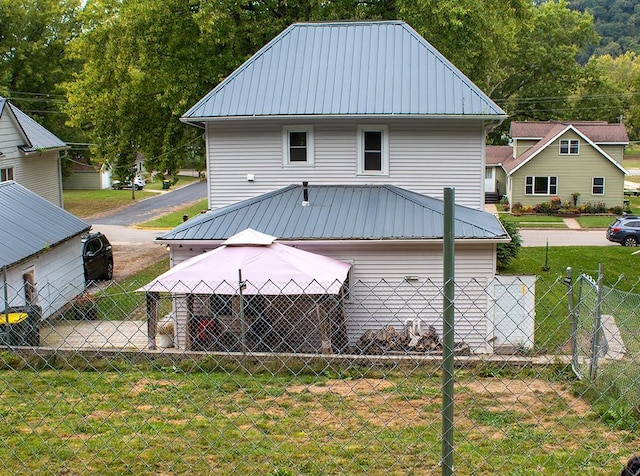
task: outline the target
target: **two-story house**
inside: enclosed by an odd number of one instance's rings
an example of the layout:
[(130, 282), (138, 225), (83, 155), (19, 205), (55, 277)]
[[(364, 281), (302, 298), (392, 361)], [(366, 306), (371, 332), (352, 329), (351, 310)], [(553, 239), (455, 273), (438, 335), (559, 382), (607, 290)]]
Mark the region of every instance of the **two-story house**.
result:
[[(456, 277), (461, 282), (474, 282), (457, 304), (470, 310), (456, 327), (457, 337), (478, 351), (490, 351), (494, 337), (491, 319), (487, 319), (488, 299), (480, 290), (495, 277), (497, 243), (510, 240), (496, 217), (483, 211), (486, 131), (507, 117), (503, 111), (408, 24), (396, 21), (296, 23), (278, 35), (185, 113), (182, 121), (205, 129), (210, 211), (188, 221), (157, 239), (170, 246), (172, 266), (220, 245), (227, 238), (247, 228), (277, 237), (281, 242), (353, 264), (349, 279), (351, 287), (346, 305), (346, 328), (351, 343), (367, 330), (418, 319), (441, 330), (441, 307), (437, 294), (416, 294), (416, 288), (429, 283), (443, 283), (443, 188), (455, 187), (456, 207)], [(178, 313), (177, 346), (186, 347), (190, 316)], [(389, 293), (413, 297), (412, 307), (385, 300)], [(383, 280), (391, 286), (376, 294), (357, 283), (378, 283)]]
[(0, 182), (13, 180), (59, 207), (63, 207), (62, 180), (60, 161), (60, 153), (69, 147), (66, 144), (45, 128), (15, 106), (9, 100), (0, 97)]
[(622, 164), (624, 149), (629, 141), (624, 124), (612, 124), (604, 122), (550, 122), (512, 122), (510, 130), (512, 146), (488, 146), (486, 152), (486, 176), (485, 193), (506, 196), (510, 204), (533, 205), (550, 201), (552, 197), (559, 197), (562, 202), (582, 204), (589, 202), (603, 202), (607, 208), (623, 206), (624, 178), (627, 173)]

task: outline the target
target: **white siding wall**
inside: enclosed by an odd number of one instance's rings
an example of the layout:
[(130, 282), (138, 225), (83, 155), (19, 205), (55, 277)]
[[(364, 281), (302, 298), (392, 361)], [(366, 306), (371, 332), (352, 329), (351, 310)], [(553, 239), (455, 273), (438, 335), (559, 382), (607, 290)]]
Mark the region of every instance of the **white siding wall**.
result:
[[(84, 281), (81, 237), (78, 236), (28, 260), (7, 269), (7, 278), (8, 300), (10, 306), (21, 306), (25, 304), (23, 274), (34, 269), (38, 298), (38, 303), (42, 308), (44, 318), (48, 317), (70, 300), (84, 290)], [(2, 296), (3, 301), (0, 305), (0, 309), (5, 309), (4, 296)]]
[(0, 168), (13, 167), (15, 181), (59, 207), (63, 206), (62, 200), (59, 155), (57, 150), (46, 151), (42, 153), (34, 153), (26, 155), (19, 151), (18, 146), (24, 145), (24, 140), (19, 134), (9, 114), (5, 111), (0, 118), (0, 150), (3, 154), (0, 158)]
[[(293, 183), (308, 181), (312, 184), (391, 184), (441, 199), (444, 187), (455, 187), (457, 203), (479, 209), (483, 206), (482, 190), (484, 177), (483, 154), (484, 130), (482, 121), (426, 120), (357, 121), (344, 119), (331, 121), (303, 122), (314, 126), (315, 166), (283, 167), (282, 126), (296, 123), (270, 120), (212, 122), (207, 124), (208, 167), (210, 194), (210, 207), (214, 209), (265, 193)], [(389, 125), (389, 176), (357, 176), (357, 126), (368, 123)], [(247, 174), (254, 174), (255, 182), (247, 182)]]
[[(406, 319), (420, 318), (424, 327), (433, 325), (442, 336), (442, 286), (443, 278), (442, 243), (426, 244), (397, 244), (379, 243), (298, 243), (296, 247), (342, 260), (353, 264), (350, 280), (354, 290), (353, 296), (347, 303), (347, 331), (350, 343), (354, 343), (367, 330), (379, 329), (386, 325), (393, 325), (398, 331), (403, 328)], [(486, 290), (494, 275), (495, 265), (495, 244), (463, 244), (456, 245), (456, 328), (455, 340), (467, 342), (475, 352), (490, 352), (490, 345), (487, 341), (491, 324), (486, 317), (488, 303)], [(190, 246), (183, 248), (172, 247), (172, 266), (213, 247)], [(184, 348), (186, 327), (186, 307), (177, 301), (177, 345)], [(405, 276), (416, 276), (419, 280), (409, 282), (405, 281)]]

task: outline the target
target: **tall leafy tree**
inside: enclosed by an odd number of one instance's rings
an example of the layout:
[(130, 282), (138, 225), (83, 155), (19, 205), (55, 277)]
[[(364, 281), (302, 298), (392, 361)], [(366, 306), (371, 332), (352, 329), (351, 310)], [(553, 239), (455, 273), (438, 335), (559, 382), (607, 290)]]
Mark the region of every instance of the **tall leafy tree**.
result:
[(77, 15), (80, 9), (80, 0), (0, 0), (0, 95), (10, 98), (19, 108), (32, 116), (46, 127), (65, 140), (73, 140), (73, 132), (64, 127), (66, 118), (60, 111), (65, 99), (60, 84), (69, 79), (77, 64), (66, 55), (68, 44), (79, 32), (80, 26), (77, 20)]

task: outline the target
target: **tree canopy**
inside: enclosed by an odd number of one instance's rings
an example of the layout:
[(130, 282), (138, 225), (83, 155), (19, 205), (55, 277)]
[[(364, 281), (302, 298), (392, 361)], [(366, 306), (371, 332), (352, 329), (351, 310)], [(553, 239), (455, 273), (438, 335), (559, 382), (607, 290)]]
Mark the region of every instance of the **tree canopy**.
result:
[[(93, 144), (97, 156), (112, 163), (119, 178), (129, 174), (137, 151), (146, 155), (148, 167), (164, 173), (173, 173), (183, 159), (202, 155), (202, 131), (179, 122), (180, 115), (292, 22), (352, 19), (402, 19), (411, 25), (516, 119), (612, 119), (623, 115), (632, 122), (637, 108), (633, 94), (636, 82), (614, 77), (615, 65), (636, 59), (593, 59), (583, 66), (577, 59), (581, 52), (598, 44), (591, 13), (574, 10), (565, 0), (538, 2), (530, 0), (286, 0), (92, 0), (17, 0), (0, 0), (0, 48), (4, 67), (0, 76), (0, 93), (13, 95), (22, 90), (31, 94), (50, 94), (46, 104), (69, 115), (51, 114), (38, 118), (54, 132), (66, 131), (62, 139), (84, 135)], [(609, 93), (604, 102), (594, 100)], [(30, 104), (27, 112), (40, 110)]]

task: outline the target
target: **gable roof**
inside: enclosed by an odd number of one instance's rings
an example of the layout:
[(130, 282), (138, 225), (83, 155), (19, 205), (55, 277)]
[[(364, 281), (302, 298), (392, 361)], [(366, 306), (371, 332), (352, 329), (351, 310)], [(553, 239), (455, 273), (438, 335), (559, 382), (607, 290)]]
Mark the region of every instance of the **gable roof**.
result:
[(406, 23), (398, 21), (368, 21), (359, 22), (298, 23), (291, 25), (261, 49), (183, 115), (182, 121), (198, 123), (207, 118), (270, 116), (382, 116), (393, 115), (408, 116), (477, 117), (503, 120), (507, 114), (430, 44)]
[(566, 126), (571, 125), (575, 130), (579, 130), (583, 135), (589, 138), (592, 142), (600, 144), (628, 144), (629, 142), (627, 131), (623, 124), (613, 124), (602, 121), (548, 121), (544, 122), (538, 121), (533, 122), (523, 121), (513, 121), (510, 126), (510, 134), (513, 139), (541, 139), (548, 135), (550, 131), (560, 125)]
[[(159, 241), (224, 240), (249, 227), (284, 240), (435, 240), (443, 238), (443, 201), (429, 197), (391, 185), (324, 185), (308, 186), (308, 206), (303, 205), (303, 185), (290, 185), (278, 190), (197, 216), (158, 238)], [(509, 237), (496, 217), (490, 213), (456, 205), (455, 212), (455, 238), (500, 241), (509, 241)]]
[(12, 114), (23, 138), (25, 139), (26, 143), (18, 148), (26, 153), (49, 149), (63, 149), (69, 146), (48, 130), (12, 104), (6, 99), (0, 97), (0, 117), (7, 109)]
[[(486, 152), (487, 157), (492, 157), (492, 164), (501, 164), (506, 173), (510, 175), (519, 169), (545, 149), (568, 131), (573, 131), (623, 173), (627, 175), (628, 171), (574, 125), (561, 123), (549, 123), (552, 127), (540, 128), (538, 131), (546, 130), (546, 134), (535, 144), (517, 157), (502, 155), (503, 162), (498, 162), (498, 156), (501, 152), (492, 149), (497, 146), (486, 146)], [(529, 137), (528, 138), (533, 139), (536, 137)]]
[(3, 225), (0, 229), (0, 267), (17, 263), (44, 250), (90, 229), (90, 225), (13, 181), (0, 182), (0, 221)]
[(513, 146), (485, 146), (485, 161), (486, 165), (501, 165), (509, 159), (512, 158), (513, 152)]

